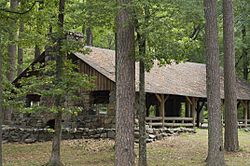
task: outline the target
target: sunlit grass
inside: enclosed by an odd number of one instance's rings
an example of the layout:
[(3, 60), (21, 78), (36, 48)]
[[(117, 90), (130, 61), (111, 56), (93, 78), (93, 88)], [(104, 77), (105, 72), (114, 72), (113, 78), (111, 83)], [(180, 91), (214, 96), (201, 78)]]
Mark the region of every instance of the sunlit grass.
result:
[[(207, 153), (207, 130), (202, 130), (198, 129), (196, 134), (182, 134), (179, 136), (173, 136), (147, 145), (148, 149), (148, 159), (149, 165), (156, 166), (188, 166), (193, 165), (197, 166), (201, 165), (205, 165), (205, 160)], [(105, 166), (114, 165), (114, 140), (75, 140), (71, 141), (62, 141), (62, 159), (65, 165), (72, 166)], [(4, 144), (4, 166), (40, 166), (44, 164), (49, 160), (51, 147), (51, 142), (44, 142), (46, 143), (26, 144)], [(236, 153), (225, 153), (225, 159), (228, 166), (246, 166), (250, 165), (250, 132), (245, 132), (239, 129), (240, 151)], [(136, 143), (136, 153), (138, 150), (138, 146)]]

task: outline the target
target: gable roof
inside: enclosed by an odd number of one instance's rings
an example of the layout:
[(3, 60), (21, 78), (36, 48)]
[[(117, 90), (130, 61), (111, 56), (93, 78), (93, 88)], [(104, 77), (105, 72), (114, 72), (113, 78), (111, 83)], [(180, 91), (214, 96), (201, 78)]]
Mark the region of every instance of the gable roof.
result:
[[(206, 98), (206, 65), (204, 64), (187, 62), (178, 64), (172, 63), (174, 64), (159, 67), (156, 60), (150, 72), (146, 72), (145, 77), (145, 91), (149, 93), (168, 94), (185, 96)], [(88, 55), (84, 55), (80, 53), (73, 53), (80, 59), (105, 76), (112, 81), (115, 82), (115, 51), (111, 50), (93, 47), (89, 47), (92, 51)], [(237, 98), (241, 100), (250, 100), (250, 85), (245, 81), (241, 79), (237, 79)], [(221, 70), (220, 78), (221, 86), (221, 98), (224, 98), (224, 81), (223, 70)], [(138, 92), (139, 86), (139, 65), (140, 64), (136, 63), (136, 89)]]
[(18, 80), (22, 78), (23, 77), (27, 77), (27, 74), (31, 67), (37, 63), (39, 62), (41, 63), (45, 61), (45, 52), (42, 53), (42, 54), (35, 58), (35, 60), (33, 60), (33, 62), (25, 69), (11, 82), (14, 84), (18, 83)]

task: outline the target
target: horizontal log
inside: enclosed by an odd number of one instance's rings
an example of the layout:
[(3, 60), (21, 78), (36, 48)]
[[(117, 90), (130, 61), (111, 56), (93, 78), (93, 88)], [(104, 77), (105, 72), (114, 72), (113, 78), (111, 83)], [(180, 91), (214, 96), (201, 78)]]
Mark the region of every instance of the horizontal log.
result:
[[(187, 127), (193, 127), (193, 123), (164, 123), (164, 126), (167, 127), (182, 127), (180, 126)], [(149, 123), (147, 124), (153, 127), (162, 126), (162, 123), (158, 122), (160, 123)]]
[[(245, 122), (245, 119), (238, 119), (238, 122)], [(247, 119), (247, 122), (250, 122), (250, 119)]]
[(162, 126), (162, 123), (158, 122), (160, 123), (148, 123), (148, 125), (153, 127), (154, 126)]
[[(245, 124), (243, 123), (237, 125), (240, 127), (245, 127)], [(250, 124), (247, 124), (247, 126), (250, 126)]]
[(146, 117), (146, 120), (153, 120), (151, 121), (158, 120), (162, 120), (162, 117)]
[(193, 127), (193, 123), (164, 123), (164, 126), (167, 127)]
[(176, 121), (180, 120), (178, 121), (184, 121), (182, 120), (187, 121), (191, 121), (194, 119), (190, 117), (166, 117), (163, 119), (167, 120), (172, 121), (170, 120), (174, 121), (178, 120)]
[[(191, 117), (165, 117), (164, 120), (173, 121), (184, 121), (182, 120), (187, 121), (191, 121), (194, 119)], [(151, 121), (162, 120), (162, 117), (146, 117), (146, 121)]]

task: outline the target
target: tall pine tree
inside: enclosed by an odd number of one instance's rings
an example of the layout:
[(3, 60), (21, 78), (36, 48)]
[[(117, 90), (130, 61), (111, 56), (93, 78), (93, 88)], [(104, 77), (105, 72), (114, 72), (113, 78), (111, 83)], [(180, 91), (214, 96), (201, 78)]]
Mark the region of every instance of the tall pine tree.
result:
[(115, 166), (133, 166), (135, 161), (134, 148), (134, 123), (135, 101), (135, 58), (134, 35), (134, 25), (132, 12), (131, 5), (131, 0), (118, 0), (117, 27), (117, 48), (116, 52), (117, 56), (116, 63), (117, 64), (116, 69), (117, 69), (116, 74), (116, 138), (115, 161)]
[(225, 165), (224, 157), (223, 144), (222, 134), (221, 111), (220, 106), (221, 108), (220, 89), (220, 76), (219, 57), (218, 34), (217, 18), (216, 5), (216, 0), (204, 0), (205, 12), (205, 21), (206, 19), (205, 30), (206, 34), (205, 39), (205, 50), (207, 62), (206, 68), (207, 80), (206, 85), (207, 83), (207, 92), (208, 114), (208, 147), (207, 166), (221, 166)]
[(225, 143), (224, 141), (225, 150), (230, 151), (239, 151), (238, 132), (237, 108), (236, 83), (235, 62), (234, 34), (234, 26), (233, 1), (231, 0), (223, 0), (223, 26), (224, 60), (224, 85), (225, 107)]

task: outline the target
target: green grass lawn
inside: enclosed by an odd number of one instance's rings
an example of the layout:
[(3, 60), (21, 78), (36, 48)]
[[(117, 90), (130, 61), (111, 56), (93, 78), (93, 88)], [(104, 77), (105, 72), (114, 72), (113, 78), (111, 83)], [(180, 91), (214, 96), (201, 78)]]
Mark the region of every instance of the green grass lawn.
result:
[[(207, 153), (207, 130), (197, 130), (197, 134), (182, 134), (179, 136), (174, 136), (166, 138), (163, 140), (148, 144), (148, 159), (149, 165), (156, 166), (178, 166), (205, 165), (204, 161)], [(114, 165), (114, 140), (74, 140), (70, 141), (62, 141), (62, 159), (65, 165), (70, 166), (103, 166)], [(46, 163), (49, 159), (51, 147), (51, 142), (45, 142), (47, 143), (25, 144), (3, 144), (4, 152), (4, 166), (40, 166)], [(240, 148), (240, 152), (234, 153), (225, 153), (225, 159), (228, 166), (246, 166), (250, 165), (250, 133), (239, 130)], [(135, 144), (136, 152), (138, 148), (138, 144)]]

